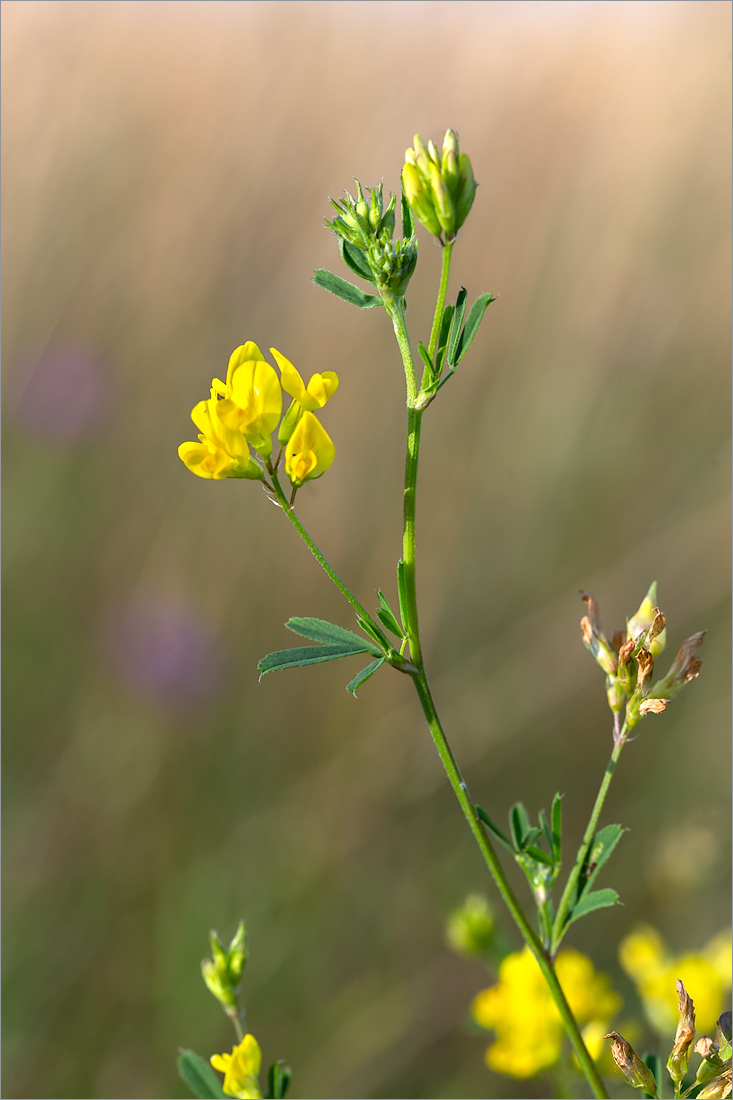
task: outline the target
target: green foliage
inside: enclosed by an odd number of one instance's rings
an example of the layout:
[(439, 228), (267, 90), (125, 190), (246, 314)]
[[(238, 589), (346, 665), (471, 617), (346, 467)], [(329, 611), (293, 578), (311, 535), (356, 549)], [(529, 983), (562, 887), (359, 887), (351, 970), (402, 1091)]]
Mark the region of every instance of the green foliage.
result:
[(326, 269), (317, 269), (311, 279), (314, 283), (350, 304), (355, 305), (362, 309), (372, 308), (383, 305), (381, 297), (366, 293), (353, 284)]
[(203, 1100), (220, 1100), (226, 1096), (221, 1086), (220, 1079), (209, 1063), (202, 1058), (192, 1050), (182, 1050), (177, 1061), (178, 1070), (182, 1079), (195, 1095)]
[(381, 666), (384, 662), (386, 658), (382, 657), (372, 662), (367, 666), (352, 680), (347, 685), (346, 690), (356, 697), (356, 689), (368, 680)]
[(282, 1100), (286, 1095), (287, 1091), (292, 1075), (292, 1068), (285, 1062), (281, 1060), (274, 1063), (269, 1067), (268, 1074), (268, 1090), (266, 1096), (267, 1100)]

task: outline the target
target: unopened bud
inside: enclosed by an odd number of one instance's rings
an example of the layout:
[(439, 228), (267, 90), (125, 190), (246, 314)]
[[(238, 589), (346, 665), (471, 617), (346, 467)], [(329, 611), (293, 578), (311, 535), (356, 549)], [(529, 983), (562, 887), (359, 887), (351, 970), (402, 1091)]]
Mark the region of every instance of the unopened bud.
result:
[(662, 612), (655, 606), (657, 597), (657, 584), (655, 580), (649, 590), (638, 610), (627, 622), (627, 637), (635, 641), (643, 632), (648, 631), (644, 644), (651, 650), (653, 656), (659, 655), (664, 648), (666, 640), (665, 628), (666, 620)]
[(655, 1079), (651, 1071), (635, 1052), (633, 1048), (619, 1033), (613, 1031), (603, 1037), (612, 1039), (611, 1053), (618, 1071), (623, 1078), (631, 1087), (643, 1089), (648, 1094), (656, 1097), (657, 1092)]
[(406, 151), (402, 177), (405, 196), (416, 218), (444, 244), (454, 239), (469, 213), (474, 199), (477, 186), (469, 158), (460, 152), (458, 135), (450, 129), (445, 135), (441, 155), (431, 140), (426, 147), (420, 135), (415, 135), (413, 147)]
[(493, 946), (495, 938), (495, 917), (486, 899), (480, 895), (471, 895), (466, 900), (462, 907), (451, 913), (447, 921), (446, 936), (449, 945), (456, 953), (467, 956), (485, 956)]
[(724, 1100), (731, 1097), (733, 1086), (733, 1074), (731, 1068), (729, 1067), (716, 1077), (703, 1087), (703, 1088), (697, 1095), (698, 1100)]

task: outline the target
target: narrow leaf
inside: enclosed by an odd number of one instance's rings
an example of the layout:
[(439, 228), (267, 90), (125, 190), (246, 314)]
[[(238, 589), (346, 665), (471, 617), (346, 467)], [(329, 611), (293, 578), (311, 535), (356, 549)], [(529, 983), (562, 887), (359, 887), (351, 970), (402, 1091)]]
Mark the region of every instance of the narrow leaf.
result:
[(378, 588), (377, 592), (379, 603), (379, 608), (377, 612), (378, 617), (384, 626), (399, 639), (404, 638), (404, 633), (382, 591)]
[(353, 284), (345, 280), (326, 269), (317, 269), (314, 273), (312, 280), (315, 284), (327, 290), (336, 296), (363, 309), (383, 305), (382, 300), (377, 296), (365, 293)]
[(414, 236), (415, 228), (413, 215), (405, 194), (403, 185), (401, 195), (402, 227), (404, 238), (410, 238)]
[[(348, 630), (330, 622), (312, 617), (291, 617), (285, 624), (290, 630), (299, 635), (314, 641), (326, 644), (336, 643), (355, 647), (355, 652), (375, 649), (370, 642)], [(379, 655), (382, 651), (376, 648), (375, 655)]]
[(465, 326), (460, 336), (455, 352), (455, 360), (456, 364), (465, 356), (477, 332), (487, 307), (496, 298), (490, 292), (480, 296), (472, 306)]
[(372, 676), (380, 667), (386, 661), (384, 656), (372, 662), (358, 673), (356, 677), (347, 684), (346, 690), (356, 697), (356, 690)]
[(351, 244), (342, 237), (338, 237), (338, 242), (339, 250), (342, 258), (346, 266), (357, 275), (374, 284), (375, 280), (374, 276), (363, 251), (356, 246)]
[(479, 818), (493, 833), (496, 837), (510, 852), (515, 853), (515, 849), (511, 842), (492, 820), (484, 810), (480, 806), (476, 806), (476, 811)]
[(428, 351), (422, 343), (421, 341), (418, 345), (418, 351), (426, 370), (428, 385), (436, 379), (436, 375), (434, 366)]
[(527, 811), (522, 803), (518, 802), (513, 805), (510, 811), (510, 825), (517, 850), (521, 850), (524, 846), (525, 837), (530, 832), (530, 826)]
[(561, 854), (562, 820), (562, 796), (557, 792), (554, 797), (551, 809), (552, 847), (556, 862), (559, 862)]
[(456, 348), (461, 332), (466, 309), (467, 291), (462, 286), (457, 297), (448, 346), (447, 359), (450, 370), (454, 369), (456, 361)]
[(261, 676), (276, 670), (298, 667), (321, 663), (354, 655), (360, 653), (372, 653), (373, 647), (365, 640), (364, 645), (360, 648), (338, 644), (319, 646), (307, 646), (272, 652), (261, 659), (257, 667)]
[(553, 858), (538, 847), (530, 843), (525, 845), (524, 852), (537, 862), (549, 866), (554, 867), (555, 863)]
[[(380, 654), (391, 648), (389, 641), (381, 630), (377, 628), (375, 624), (361, 616), (357, 614), (357, 621), (362, 630), (376, 643), (376, 651), (375, 655)], [(374, 652), (374, 648), (370, 651)]]
[(541, 809), (538, 816), (541, 829), (544, 838), (548, 846), (549, 852), (553, 853), (553, 841), (551, 829), (544, 809)]
[(408, 620), (407, 613), (407, 601), (405, 571), (405, 564), (403, 560), (399, 560), (397, 566), (397, 576), (398, 596), (401, 622), (406, 630)]
[(281, 1060), (274, 1063), (269, 1067), (268, 1074), (268, 1100), (281, 1100), (285, 1097), (292, 1075), (292, 1069), (287, 1063)]
[(202, 1100), (220, 1100), (226, 1096), (222, 1089), (220, 1079), (209, 1063), (191, 1050), (181, 1050), (177, 1063), (180, 1076), (193, 1093)]
[(611, 824), (600, 830), (595, 836), (588, 854), (588, 863), (590, 871), (587, 881), (590, 883), (610, 857), (625, 831), (622, 825)]
[(566, 924), (568, 926), (581, 917), (595, 910), (615, 905), (619, 902), (619, 896), (617, 892), (609, 887), (599, 890), (584, 894), (570, 912)]

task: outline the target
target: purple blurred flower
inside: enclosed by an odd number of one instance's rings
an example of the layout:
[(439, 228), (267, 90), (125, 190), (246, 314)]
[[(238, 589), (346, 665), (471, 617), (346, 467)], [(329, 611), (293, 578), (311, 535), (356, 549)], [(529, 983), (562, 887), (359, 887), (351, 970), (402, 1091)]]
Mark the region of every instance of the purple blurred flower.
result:
[(52, 444), (63, 446), (85, 441), (98, 435), (104, 426), (110, 406), (110, 386), (108, 373), (96, 355), (85, 347), (52, 343), (25, 358), (14, 381), (16, 418), (30, 433)]
[(108, 628), (114, 662), (122, 677), (137, 690), (163, 704), (184, 707), (203, 702), (219, 687), (222, 679), (222, 663), (213, 634), (198, 616), (180, 605), (153, 597), (147, 601), (137, 600), (130, 604)]

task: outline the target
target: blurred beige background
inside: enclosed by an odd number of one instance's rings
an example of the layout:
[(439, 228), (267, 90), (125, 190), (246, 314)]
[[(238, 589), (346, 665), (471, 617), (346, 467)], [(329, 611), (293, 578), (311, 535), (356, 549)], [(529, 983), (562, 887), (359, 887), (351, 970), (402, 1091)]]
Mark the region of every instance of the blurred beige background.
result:
[[(472, 890), (491, 891), (406, 681), (386, 670), (351, 699), (343, 685), (361, 666), (351, 661), (256, 679), (258, 657), (293, 641), (282, 625), (289, 614), (314, 614), (351, 626), (350, 611), (255, 484), (195, 480), (175, 456), (178, 443), (196, 436), (188, 414), (244, 339), (279, 348), (304, 372), (337, 370), (342, 386), (323, 417), (338, 451), (333, 469), (299, 495), (300, 514), (329, 558), (368, 605), (378, 584), (394, 600), (404, 439), (403, 377), (387, 320), (376, 311), (357, 312), (309, 283), (314, 267), (340, 268), (326, 201), (359, 179), (397, 189), (404, 150), (416, 131), (435, 139), (456, 127), (482, 186), (455, 255), (452, 291), (497, 292), (472, 351), (426, 417), (417, 527), (422, 624), (435, 695), (474, 796), (501, 821), (516, 797), (535, 810), (563, 791), (568, 839), (577, 844), (611, 747), (602, 675), (580, 644), (581, 587), (597, 595), (607, 629), (621, 626), (656, 577), (672, 650), (691, 632), (707, 627), (702, 676), (662, 718), (649, 718), (623, 757), (604, 818), (631, 828), (604, 877), (625, 903), (579, 923), (570, 941), (611, 974), (632, 1015), (639, 1010), (615, 958), (618, 941), (642, 917), (657, 926), (675, 951), (693, 950), (729, 923), (730, 657), (730, 4), (721, 2), (8, 2), (2, 4), (5, 540), (4, 881), (5, 1095), (20, 1097), (184, 1097), (173, 1063), (179, 1044), (206, 1054), (231, 1046), (230, 1028), (198, 977), (209, 926), (229, 936), (243, 915), (253, 946), (245, 984), (248, 1020), (269, 1058), (293, 1061), (293, 1097), (544, 1097), (547, 1082), (517, 1083), (490, 1075), (464, 1017), (471, 998), (490, 978), (443, 947), (444, 917)], [(409, 294), (412, 338), (427, 340), (440, 252), (421, 230), (421, 260)]]

